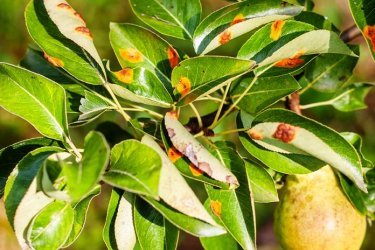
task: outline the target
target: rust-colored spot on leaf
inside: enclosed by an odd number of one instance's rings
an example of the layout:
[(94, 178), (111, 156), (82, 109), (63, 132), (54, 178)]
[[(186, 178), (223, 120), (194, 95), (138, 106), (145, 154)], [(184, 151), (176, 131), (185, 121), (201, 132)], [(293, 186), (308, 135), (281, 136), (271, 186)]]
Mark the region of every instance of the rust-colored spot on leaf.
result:
[(263, 139), (263, 135), (257, 131), (256, 131), (252, 129), (251, 129), (247, 132), (250, 137), (251, 138), (255, 140), (261, 140)]
[(175, 147), (171, 147), (170, 150), (169, 148), (167, 153), (170, 160), (174, 163), (182, 157), (182, 153), (179, 152)]
[(61, 3), (56, 6), (63, 9), (71, 10), (72, 8), (69, 4), (65, 3)]
[(195, 165), (191, 163), (190, 165), (189, 163), (189, 168), (192, 174), (197, 177), (202, 175), (204, 172), (196, 167), (195, 166)]
[(50, 63), (54, 66), (57, 67), (63, 67), (64, 65), (63, 61), (57, 58), (52, 57), (47, 54), (44, 51), (44, 58)]
[(123, 59), (132, 63), (139, 63), (143, 61), (143, 57), (141, 53), (141, 52), (136, 49), (132, 48), (129, 48), (125, 49), (120, 49), (120, 54)]
[(285, 23), (285, 21), (283, 20), (278, 20), (274, 22), (273, 22), (271, 26), (271, 31), (270, 38), (275, 41), (279, 39), (282, 33), (282, 29)]
[(366, 38), (370, 40), (372, 45), (372, 49), (375, 53), (375, 25), (371, 25), (373, 26), (365, 26), (364, 31), (363, 31)]
[(227, 43), (231, 40), (232, 36), (232, 34), (229, 30), (225, 30), (220, 36), (219, 39), (219, 43), (223, 45)]
[(114, 73), (116, 74), (115, 75), (118, 80), (124, 83), (129, 84), (133, 82), (133, 78), (134, 74), (133, 69), (129, 68), (126, 68)]
[(88, 28), (84, 26), (79, 26), (81, 27), (76, 27), (75, 30), (76, 31), (90, 38), (91, 39), (92, 39), (92, 35), (89, 29), (90, 28)]
[(178, 112), (176, 111), (169, 111), (171, 112), (167, 112), (166, 115), (173, 119), (177, 120), (178, 118)]
[(169, 59), (170, 66), (172, 69), (176, 67), (179, 63), (179, 56), (177, 52), (173, 47), (169, 47), (167, 52), (168, 56), (168, 61)]
[(222, 203), (220, 201), (216, 201), (212, 200), (210, 202), (210, 208), (211, 210), (216, 216), (221, 217), (222, 209)]
[(86, 24), (85, 20), (83, 18), (78, 12), (74, 12), (74, 16), (75, 16), (80, 19), (80, 20)]
[(236, 15), (231, 23), (231, 26), (242, 22), (245, 20), (243, 14), (239, 13), (241, 14)]
[(295, 137), (296, 131), (296, 127), (293, 126), (288, 124), (282, 123), (280, 123), (277, 128), (274, 134), (273, 133), (273, 137), (282, 141), (286, 143), (290, 143)]
[(305, 61), (299, 57), (303, 55), (303, 54), (304, 53), (300, 52), (293, 56), (294, 57), (284, 59), (279, 61), (275, 64), (275, 67), (286, 68), (294, 68), (299, 66), (303, 64), (304, 64)]
[(177, 85), (176, 84), (176, 89), (178, 93), (182, 96), (184, 96), (190, 92), (191, 88), (191, 84), (190, 80), (186, 77), (181, 77)]

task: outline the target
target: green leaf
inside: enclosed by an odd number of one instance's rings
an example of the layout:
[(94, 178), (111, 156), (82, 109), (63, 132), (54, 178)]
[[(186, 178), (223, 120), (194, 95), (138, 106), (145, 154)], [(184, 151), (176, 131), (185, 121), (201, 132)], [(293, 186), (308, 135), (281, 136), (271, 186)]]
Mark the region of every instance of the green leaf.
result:
[(357, 26), (362, 33), (368, 45), (372, 55), (372, 56), (375, 61), (375, 34), (374, 36), (375, 28), (375, 14), (374, 10), (375, 6), (375, 2), (371, 0), (349, 0), (349, 3), (352, 15)]
[(301, 22), (313, 25), (314, 26), (318, 29), (332, 30), (333, 31), (337, 33), (339, 33), (340, 32), (338, 28), (334, 26), (330, 20), (326, 17), (319, 14), (315, 12), (307, 11), (302, 11), (300, 14), (294, 17), (295, 20)]
[(299, 6), (281, 6), (279, 0), (271, 0), (267, 1), (255, 0), (250, 2), (246, 1), (230, 5), (210, 14), (200, 23), (194, 34), (194, 45), (195, 51), (199, 54), (205, 54), (241, 35), (251, 31), (265, 24), (276, 20), (280, 20), (289, 18), (300, 13), (303, 8)]
[(76, 124), (80, 124), (88, 122), (90, 122), (96, 119), (105, 112), (111, 109), (112, 107), (110, 103), (102, 97), (98, 95), (88, 91), (84, 91), (84, 98), (81, 99), (80, 102), (79, 110), (81, 113), (79, 117), (77, 122), (73, 123)]
[(314, 30), (314, 26), (304, 23), (292, 20), (277, 20), (272, 23), (266, 25), (255, 32), (247, 41), (241, 48), (238, 52), (237, 57), (243, 59), (250, 59), (254, 60), (258, 63), (262, 61), (269, 56), (279, 48), (284, 45), (291, 40), (306, 32)]
[(346, 89), (343, 90), (342, 93), (338, 93), (333, 102), (332, 103), (333, 107), (337, 109), (338, 110), (345, 112), (353, 111), (367, 108), (365, 101), (366, 96), (375, 85), (373, 84), (368, 84), (356, 83), (352, 85), (351, 85)]
[(298, 115), (290, 111), (279, 109), (270, 109), (258, 115), (255, 119), (252, 127), (249, 133), (256, 143), (270, 150), (286, 154), (290, 153), (305, 154), (313, 156), (325, 162), (338, 170), (355, 182), (361, 190), (366, 191), (366, 186), (364, 182), (361, 164), (359, 156), (354, 147), (335, 131), (313, 120)]
[(345, 176), (339, 173), (338, 174), (339, 178), (342, 189), (345, 194), (356, 209), (362, 214), (366, 214), (367, 210), (364, 199), (365, 194), (360, 190), (357, 187), (354, 183)]
[(160, 176), (159, 187), (159, 192), (160, 198), (170, 206), (179, 211), (189, 216), (194, 217), (201, 220), (211, 224), (216, 225), (215, 221), (211, 217), (205, 209), (190, 187), (184, 179), (180, 174), (171, 161), (162, 149), (151, 137), (146, 135), (142, 138), (141, 142), (146, 145), (154, 149), (158, 153), (161, 158), (162, 162), (162, 167)]
[[(54, 1), (49, 1), (33, 0), (27, 5), (25, 13), (26, 25), (29, 33), (32, 38), (42, 49), (45, 53), (46, 58), (56, 67), (60, 67), (79, 80), (91, 84), (99, 85), (103, 83), (103, 76), (104, 72), (102, 68), (100, 60), (90, 37), (75, 31), (75, 27), (70, 24), (79, 22), (82, 27), (85, 25), (78, 15), (74, 15), (75, 11), (69, 8), (66, 2), (58, 0)], [(49, 16), (45, 2), (52, 6), (47, 8), (53, 13), (54, 17)], [(70, 34), (72, 31), (77, 33), (74, 37)], [(52, 10), (54, 8), (60, 8), (60, 11)], [(59, 13), (64, 13), (62, 19)], [(81, 28), (84, 32), (87, 28)], [(68, 20), (73, 22), (64, 23)], [(59, 5), (62, 7), (57, 7)]]
[(368, 212), (369, 217), (373, 220), (375, 220), (375, 214), (374, 216), (375, 210), (375, 170), (374, 168), (370, 170), (369, 170), (366, 175), (366, 178), (368, 182), (368, 193), (364, 198), (365, 204), (369, 213)]
[(84, 227), (86, 221), (86, 217), (90, 203), (91, 203), (92, 199), (99, 195), (101, 188), (98, 184), (92, 191), (88, 196), (73, 206), (75, 212), (74, 215), (74, 221), (72, 229), (67, 241), (64, 244), (63, 248), (65, 248), (69, 246), (75, 242), (81, 233)]
[(133, 250), (136, 245), (136, 236), (135, 229), (133, 223), (133, 208), (132, 204), (134, 203), (135, 196), (129, 193), (125, 193), (122, 191), (113, 188), (111, 195), (110, 201), (109, 202), (105, 224), (103, 231), (103, 238), (106, 245), (108, 249), (113, 250)]
[(175, 88), (174, 93), (178, 98), (178, 105), (185, 105), (193, 101), (204, 94), (209, 94), (217, 90), (233, 79), (242, 74), (249, 71), (256, 64), (253, 61), (236, 59), (236, 58), (217, 56), (206, 56), (202, 57), (196, 57), (182, 61), (172, 72), (172, 86)]
[(250, 161), (245, 160), (245, 164), (247, 177), (250, 184), (254, 199), (255, 202), (264, 203), (274, 202), (278, 202), (279, 200), (274, 180), (264, 167), (262, 167)]
[(164, 226), (166, 231), (165, 240), (165, 250), (177, 250), (178, 245), (179, 241), (179, 237), (180, 233), (179, 229), (176, 227), (166, 219), (164, 217)]
[(47, 158), (54, 153), (63, 151), (62, 149), (57, 147), (46, 147), (48, 146), (36, 149), (30, 152), (18, 163), (16, 167), (8, 178), (5, 188), (4, 199), (5, 203), (5, 207), (7, 216), (10, 223), (13, 227), (15, 226), (14, 222), (17, 211), (20, 204), (23, 200), (39, 170)]
[(365, 158), (365, 157), (362, 152), (362, 140), (361, 136), (355, 133), (351, 132), (344, 132), (339, 134), (344, 137), (348, 142), (354, 146), (361, 159), (361, 163), (363, 168), (373, 168), (374, 166), (374, 164), (372, 162)]
[(103, 179), (104, 181), (113, 186), (135, 193), (147, 195), (157, 199), (159, 196), (159, 183), (160, 173), (162, 166), (162, 162), (160, 156), (151, 148), (135, 140), (126, 140), (114, 146), (111, 152), (111, 168), (104, 174)]
[(24, 140), (11, 145), (0, 150), (0, 199), (4, 193), (4, 188), (8, 177), (21, 159), (25, 157), (28, 153), (38, 148), (45, 146), (58, 146), (58, 143), (56, 141), (46, 138), (34, 138), (32, 139)]
[(162, 201), (157, 201), (153, 199), (146, 197), (141, 197), (150, 204), (160, 213), (175, 226), (184, 231), (192, 235), (199, 237), (208, 237), (220, 235), (226, 232), (223, 228), (206, 223), (202, 221), (186, 215), (182, 214), (170, 207)]
[(111, 88), (116, 95), (128, 101), (166, 108), (169, 108), (173, 102), (173, 100), (167, 89), (166, 89), (161, 81), (150, 71), (142, 67), (138, 67), (133, 69), (129, 68), (126, 68), (116, 72), (109, 71), (109, 76), (110, 82), (115, 83), (110, 85)]
[(251, 189), (247, 179), (245, 166), (243, 160), (238, 155), (236, 151), (232, 148), (234, 145), (223, 142), (216, 142), (216, 154), (225, 164), (230, 169), (234, 172), (239, 180), (240, 186), (234, 190), (224, 190), (216, 189), (209, 185), (205, 185), (207, 193), (208, 193), (211, 211), (215, 214), (216, 218), (222, 223), (232, 237), (240, 244), (243, 249), (255, 249), (255, 233), (256, 235), (254, 202), (252, 199)]
[(44, 208), (32, 221), (28, 230), (28, 239), (33, 249), (40, 250), (58, 249), (63, 246), (64, 242), (68, 239), (74, 222), (74, 210), (70, 204), (63, 202), (59, 201), (55, 201)]
[(205, 250), (238, 250), (242, 249), (240, 247), (232, 236), (228, 233), (223, 235), (212, 237), (202, 237), (201, 236), (200, 241), (202, 245)]
[(18, 67), (4, 63), (0, 63), (0, 94), (0, 106), (12, 113), (21, 117), (30, 123), (43, 135), (52, 139), (63, 140), (69, 135), (66, 113), (65, 92), (63, 88), (54, 82), (44, 77)]
[(182, 39), (191, 39), (196, 28), (200, 21), (201, 13), (201, 5), (200, 0), (175, 0), (171, 1), (149, 0), (129, 0), (131, 6), (134, 12), (139, 19), (162, 34)]
[(229, 170), (200, 143), (196, 139), (193, 135), (189, 133), (186, 129), (178, 120), (175, 113), (169, 111), (164, 118), (164, 123), (168, 133), (168, 135), (173, 145), (177, 150), (179, 152), (186, 156), (194, 166), (209, 176), (214, 179), (222, 182), (228, 184), (230, 189), (237, 188), (239, 184), (235, 175)]
[[(250, 89), (246, 95), (242, 98), (238, 105), (241, 109), (251, 114), (254, 114), (259, 112), (278, 101), (282, 98), (294, 92), (300, 88), (300, 86), (293, 76), (287, 75), (282, 76), (272, 77), (264, 77), (258, 78), (254, 84)], [(248, 86), (253, 80), (253, 77), (246, 76), (238, 80), (239, 81), (234, 83), (233, 88), (231, 91), (231, 97), (234, 102), (238, 97), (242, 95)]]
[(171, 89), (169, 78), (171, 72), (174, 67), (177, 66), (180, 60), (177, 52), (169, 43), (154, 33), (146, 29), (136, 25), (130, 24), (125, 24), (111, 23), (110, 28), (110, 42), (118, 60), (123, 68), (132, 67), (130, 68), (143, 67), (152, 72), (163, 82), (169, 92)]

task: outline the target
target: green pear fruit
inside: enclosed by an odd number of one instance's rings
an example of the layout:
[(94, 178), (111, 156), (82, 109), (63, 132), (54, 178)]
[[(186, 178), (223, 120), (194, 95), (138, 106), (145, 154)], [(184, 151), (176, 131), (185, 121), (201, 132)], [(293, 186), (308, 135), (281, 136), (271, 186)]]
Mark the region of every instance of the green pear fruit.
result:
[(356, 210), (347, 198), (341, 189), (338, 181), (331, 167), (327, 166), (315, 172), (304, 175), (292, 175), (287, 177), (286, 183), (279, 203), (275, 213), (274, 229), (276, 234), (283, 249), (288, 250), (356, 250), (360, 249), (366, 230), (366, 218)]

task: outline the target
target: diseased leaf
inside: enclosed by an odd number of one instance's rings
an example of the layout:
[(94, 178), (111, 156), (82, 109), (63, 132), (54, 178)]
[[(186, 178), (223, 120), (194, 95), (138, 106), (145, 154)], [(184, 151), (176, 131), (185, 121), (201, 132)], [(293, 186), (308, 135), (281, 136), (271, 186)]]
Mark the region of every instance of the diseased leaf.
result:
[(126, 140), (114, 146), (111, 152), (110, 169), (104, 174), (103, 179), (105, 182), (113, 186), (132, 192), (150, 196), (157, 199), (159, 198), (159, 183), (160, 173), (162, 166), (162, 162), (160, 156), (151, 148), (135, 140)]
[[(79, 14), (75, 15), (75, 11), (64, 1), (57, 0), (49, 1), (48, 13), (44, 0), (32, 0), (26, 8), (25, 15), (26, 25), (29, 33), (32, 38), (41, 48), (45, 52), (44, 56), (54, 67), (62, 68), (70, 74), (79, 80), (91, 84), (99, 85), (103, 84), (103, 76), (104, 72), (102, 68), (100, 61), (96, 61), (98, 58), (93, 51), (93, 45), (85, 46), (89, 43), (92, 43), (91, 39), (87, 34), (88, 29), (82, 26), (78, 31), (74, 31), (76, 27), (71, 26), (73, 19), (73, 23), (82, 22)], [(67, 33), (74, 32), (83, 40), (76, 44), (76, 38)], [(65, 13), (66, 19), (61, 17), (59, 13)], [(64, 20), (71, 20), (64, 24)], [(56, 11), (55, 7), (62, 10)]]
[(255, 0), (250, 2), (246, 1), (227, 6), (212, 13), (203, 20), (199, 25), (194, 34), (194, 45), (195, 51), (199, 54), (206, 54), (218, 47), (227, 43), (231, 40), (241, 35), (251, 31), (263, 25), (276, 20), (281, 20), (289, 18), (300, 13), (303, 8), (299, 6), (282, 6), (278, 0), (271, 0), (267, 1)]
[(183, 39), (192, 39), (195, 30), (200, 21), (201, 13), (201, 5), (200, 0), (175, 0), (171, 1), (151, 0), (130, 0), (130, 4), (134, 12), (139, 19), (159, 32), (165, 35)]
[(232, 173), (216, 158), (195, 139), (178, 120), (176, 116), (177, 114), (172, 112), (168, 112), (165, 116), (164, 121), (165, 126), (167, 130), (169, 138), (170, 138), (173, 145), (177, 150), (187, 157), (194, 166), (205, 173), (209, 176), (214, 179), (228, 184), (230, 189), (238, 187), (239, 183), (235, 175)]
[(331, 166), (337, 169), (353, 181), (362, 190), (366, 192), (366, 186), (364, 182), (361, 164), (359, 156), (352, 145), (347, 142), (343, 137), (333, 130), (310, 119), (298, 115), (290, 111), (279, 109), (270, 109), (258, 115), (255, 119), (252, 127), (249, 131), (249, 134), (256, 143), (270, 150), (282, 153), (290, 153), (305, 154), (313, 156), (325, 162)]
[(40, 250), (58, 249), (63, 246), (64, 242), (68, 239), (74, 222), (74, 210), (69, 203), (67, 203), (60, 201), (56, 201), (51, 203), (41, 210), (41, 212), (34, 218), (29, 227), (28, 232), (28, 239), (33, 249)]
[(236, 59), (236, 58), (216, 56), (206, 56), (204, 57), (196, 57), (182, 61), (172, 72), (172, 85), (174, 88), (174, 93), (178, 99), (178, 105), (185, 105), (193, 101), (197, 98), (205, 94), (209, 94), (217, 90), (233, 79), (246, 72), (250, 71), (255, 64), (253, 61)]
[(0, 63), (0, 106), (12, 113), (21, 117), (30, 123), (42, 134), (47, 137), (58, 140), (64, 140), (69, 134), (66, 113), (65, 92), (63, 88), (56, 83), (42, 76), (16, 66), (4, 63)]

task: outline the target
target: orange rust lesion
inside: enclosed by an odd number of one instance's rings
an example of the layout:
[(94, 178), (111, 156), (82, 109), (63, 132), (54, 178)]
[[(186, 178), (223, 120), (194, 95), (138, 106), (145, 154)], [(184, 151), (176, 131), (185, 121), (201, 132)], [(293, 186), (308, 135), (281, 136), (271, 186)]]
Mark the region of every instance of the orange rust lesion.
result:
[(238, 14), (234, 17), (234, 18), (231, 23), (231, 27), (232, 26), (239, 23), (243, 22), (245, 19), (242, 13)]
[(365, 27), (363, 31), (365, 37), (370, 40), (370, 41), (372, 45), (372, 49), (374, 53), (375, 51), (375, 25), (370, 26), (369, 25), (365, 26)]
[(121, 70), (114, 73), (117, 79), (122, 82), (127, 84), (131, 84), (133, 82), (134, 78), (134, 73), (133, 69), (129, 68), (125, 68)]
[(61, 3), (56, 6), (63, 9), (72, 10), (73, 9), (69, 4), (65, 3)]
[(63, 67), (64, 65), (63, 61), (57, 58), (49, 56), (48, 54), (44, 52), (44, 55), (43, 55), (46, 60), (51, 64), (56, 67)]
[(173, 119), (178, 120), (179, 115), (177, 111), (170, 111), (166, 113), (166, 117), (167, 116)]
[(120, 49), (120, 54), (121, 58), (122, 58), (127, 61), (133, 63), (139, 63), (143, 61), (143, 57), (142, 53), (138, 50), (134, 48), (128, 48), (126, 49)]
[(259, 132), (253, 129), (249, 129), (247, 132), (251, 139), (252, 138), (254, 140), (262, 140), (264, 138), (262, 134)]
[(190, 163), (189, 166), (189, 168), (191, 172), (193, 175), (194, 176), (196, 177), (201, 176), (204, 172), (196, 167), (193, 163)]
[(184, 96), (190, 92), (191, 90), (191, 81), (186, 77), (181, 77), (177, 85), (176, 84), (176, 89), (178, 93), (182, 96)]
[(282, 29), (285, 23), (285, 21), (283, 20), (276, 20), (276, 21), (272, 23), (271, 27), (271, 31), (270, 38), (275, 41), (279, 39), (280, 38), (282, 33)]
[(222, 32), (219, 38), (219, 42), (222, 46), (223, 45), (229, 42), (232, 38), (232, 32), (228, 30), (224, 30), (226, 31)]
[(284, 68), (294, 68), (302, 65), (305, 63), (304, 59), (300, 58), (304, 53), (302, 52), (298, 52), (293, 56), (289, 58), (283, 59), (274, 64), (275, 67)]
[(169, 47), (167, 53), (170, 66), (172, 69), (176, 67), (177, 65), (178, 67), (179, 61), (180, 61), (179, 56), (177, 52), (173, 47)]
[(296, 127), (293, 126), (289, 124), (281, 123), (280, 123), (277, 128), (274, 134), (273, 133), (273, 138), (278, 139), (286, 143), (290, 143), (295, 138), (296, 132)]
[(92, 35), (89, 29), (90, 28), (88, 28), (84, 26), (78, 26), (80, 27), (76, 27), (75, 30), (75, 31), (80, 33), (90, 38), (91, 39), (92, 39)]
[(210, 203), (210, 208), (211, 210), (216, 216), (221, 217), (222, 211), (222, 203), (219, 201), (211, 200)]
[(168, 149), (167, 154), (169, 159), (174, 163), (177, 161), (183, 156), (181, 152), (180, 152), (174, 147), (172, 147)]

